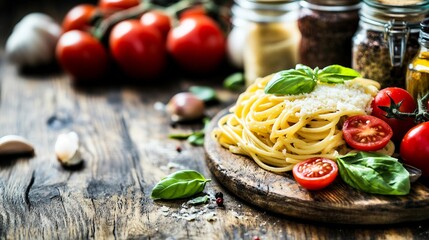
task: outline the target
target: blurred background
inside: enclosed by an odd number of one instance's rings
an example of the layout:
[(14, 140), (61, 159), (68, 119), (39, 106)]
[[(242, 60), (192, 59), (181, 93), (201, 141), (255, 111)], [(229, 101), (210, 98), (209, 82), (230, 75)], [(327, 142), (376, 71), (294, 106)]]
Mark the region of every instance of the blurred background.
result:
[(25, 16), (29, 13), (34, 12), (40, 12), (48, 14), (60, 23), (62, 19), (68, 10), (74, 6), (80, 3), (92, 3), (96, 4), (98, 0), (39, 0), (35, 1), (29, 0), (0, 0), (0, 49), (4, 49), (5, 40), (10, 34), (15, 24)]

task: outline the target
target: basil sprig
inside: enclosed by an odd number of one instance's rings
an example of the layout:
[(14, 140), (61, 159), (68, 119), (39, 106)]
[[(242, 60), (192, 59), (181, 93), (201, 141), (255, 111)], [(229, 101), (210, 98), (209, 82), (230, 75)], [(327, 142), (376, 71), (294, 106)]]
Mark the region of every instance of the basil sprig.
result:
[(196, 171), (192, 170), (181, 170), (183, 171), (178, 171), (169, 175), (156, 184), (152, 190), (151, 198), (155, 199), (172, 199), (185, 198), (190, 197), (203, 191), (205, 187), (206, 183), (211, 181), (210, 179), (206, 179), (202, 174)]
[(356, 153), (351, 153), (337, 159), (340, 175), (344, 182), (357, 189), (370, 193), (389, 195), (405, 195), (409, 193), (410, 187), (409, 173), (397, 159), (383, 154), (364, 152), (358, 152)]
[(295, 69), (284, 70), (276, 73), (266, 86), (264, 91), (268, 94), (287, 95), (293, 95), (312, 92), (316, 86), (318, 82), (333, 84), (338, 84), (355, 78), (361, 76), (358, 72), (352, 69), (338, 65), (331, 65), (326, 67), (321, 70), (319, 68), (311, 69), (310, 67), (300, 64), (298, 64)]

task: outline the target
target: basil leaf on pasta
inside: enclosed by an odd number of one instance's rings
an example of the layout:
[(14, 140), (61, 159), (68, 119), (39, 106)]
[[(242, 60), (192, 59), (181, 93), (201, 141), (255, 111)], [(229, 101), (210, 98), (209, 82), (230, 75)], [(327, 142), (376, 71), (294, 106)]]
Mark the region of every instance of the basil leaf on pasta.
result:
[(296, 69), (293, 69), (281, 71), (275, 74), (270, 82), (269, 81), (264, 90), (268, 94), (287, 95), (291, 94), (292, 95), (311, 92), (315, 87), (317, 83), (314, 79), (314, 75), (312, 75), (313, 71), (309, 72), (307, 68), (300, 68)]
[(360, 74), (356, 71), (350, 68), (345, 67), (338, 65), (330, 65), (321, 70), (317, 72), (317, 78), (320, 82), (329, 83), (344, 83), (344, 81), (352, 80), (353, 79), (360, 76)]
[(151, 194), (151, 198), (156, 199), (174, 199), (191, 197), (192, 196), (203, 191), (205, 187), (206, 183), (211, 181), (210, 179), (206, 179), (202, 174), (196, 171), (192, 170), (183, 170), (171, 174), (164, 178), (153, 187)]
[(410, 189), (410, 184), (409, 173), (397, 159), (390, 156), (375, 153), (363, 152), (354, 153), (346, 155), (337, 159), (340, 175), (344, 182), (355, 188), (365, 192), (378, 194), (391, 195), (405, 195), (409, 193)]

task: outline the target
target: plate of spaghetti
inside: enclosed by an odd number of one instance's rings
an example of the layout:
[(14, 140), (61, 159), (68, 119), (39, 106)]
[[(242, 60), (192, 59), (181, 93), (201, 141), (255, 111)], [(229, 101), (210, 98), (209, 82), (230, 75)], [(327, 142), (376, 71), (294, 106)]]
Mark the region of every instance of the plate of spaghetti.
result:
[[(341, 126), (348, 117), (359, 115), (368, 115), (371, 111), (370, 104), (380, 87), (379, 83), (369, 80), (358, 78), (339, 84), (317, 84), (312, 91), (306, 93), (281, 95), (267, 94), (264, 90), (275, 75), (271, 75), (257, 80), (240, 95), (233, 106), (218, 113), (212, 120), (206, 131), (205, 144), (208, 166), (219, 182), (240, 198), (249, 203), (270, 211), (293, 217), (315, 221), (352, 224), (383, 224), (422, 220), (429, 218), (429, 191), (426, 186), (418, 182), (413, 183), (409, 194), (402, 196), (388, 196), (366, 193), (352, 188), (338, 178), (328, 187), (319, 191), (310, 191), (303, 188), (294, 180), (291, 171), (294, 165), (310, 158), (319, 157), (335, 159), (352, 151), (343, 138)], [(391, 156), (394, 152), (394, 144), (390, 142), (378, 152)]]

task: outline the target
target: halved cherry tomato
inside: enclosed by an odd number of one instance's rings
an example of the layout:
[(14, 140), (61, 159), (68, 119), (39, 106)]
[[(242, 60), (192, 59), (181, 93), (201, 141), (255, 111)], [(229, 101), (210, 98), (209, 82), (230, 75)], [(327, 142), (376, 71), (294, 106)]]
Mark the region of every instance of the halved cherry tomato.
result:
[(167, 35), (171, 28), (171, 20), (169, 16), (165, 13), (161, 11), (153, 10), (142, 15), (140, 19), (141, 24), (145, 26), (153, 27), (159, 30), (161, 34), (162, 34), (164, 39), (166, 39)]
[(335, 179), (338, 174), (338, 168), (337, 164), (333, 161), (327, 158), (315, 157), (316, 158), (311, 158), (304, 161), (296, 164), (293, 169), (293, 175), (296, 181), (303, 187), (309, 190), (319, 190), (326, 187), (332, 183)]
[(402, 104), (398, 109), (402, 112), (411, 113), (415, 111), (416, 107), (416, 103), (410, 94), (404, 89), (396, 87), (390, 87), (380, 90), (377, 94), (371, 104), (372, 110), (372, 115), (381, 119), (388, 123), (390, 127), (394, 130), (392, 139), (394, 142), (399, 144), (406, 133), (410, 129), (415, 125), (413, 118), (406, 118), (402, 119), (390, 118), (385, 117), (387, 113), (378, 107), (381, 106), (390, 106), (391, 102), (391, 98), (396, 104)]
[(79, 80), (83, 79), (88, 80), (94, 80), (99, 79), (106, 73), (108, 65), (108, 57), (107, 52), (100, 42), (89, 34), (89, 33), (78, 30), (72, 30), (63, 34), (58, 41), (56, 48), (56, 55), (59, 62), (62, 67), (73, 76), (75, 80)]
[(78, 30), (87, 31), (91, 28), (91, 24), (90, 22), (97, 12), (96, 6), (95, 6), (91, 4), (81, 4), (74, 7), (68, 11), (63, 20), (62, 25), (63, 32), (66, 32), (72, 30)]
[(376, 117), (368, 115), (359, 115), (350, 117), (344, 122), (342, 132), (343, 130), (343, 136), (348, 145), (355, 149), (365, 151), (375, 151), (380, 149), (387, 145), (393, 134), (392, 128), (388, 124), (382, 120)]
[(410, 165), (420, 169), (423, 177), (429, 177), (429, 122), (426, 122), (419, 124), (408, 131), (405, 135), (401, 143), (400, 148), (400, 155), (403, 160), (403, 162)]

